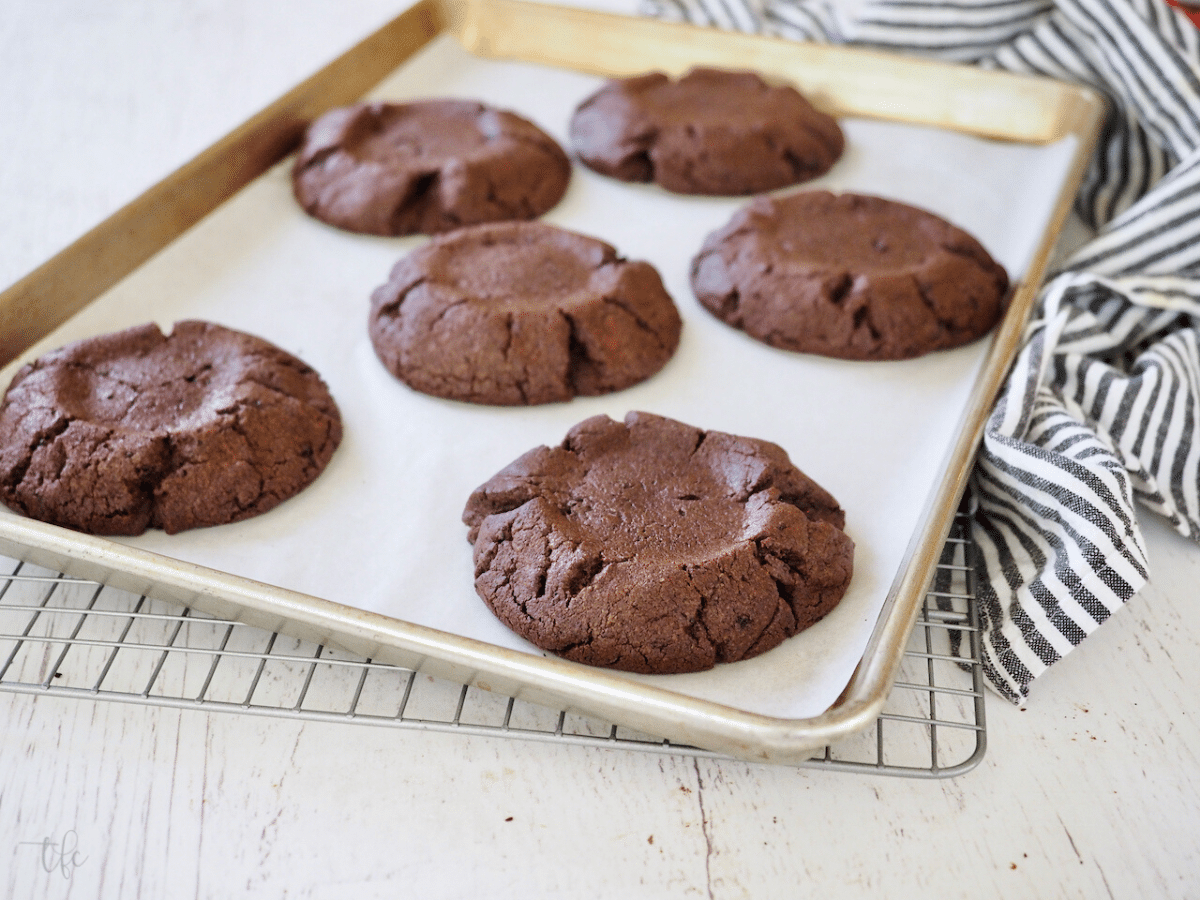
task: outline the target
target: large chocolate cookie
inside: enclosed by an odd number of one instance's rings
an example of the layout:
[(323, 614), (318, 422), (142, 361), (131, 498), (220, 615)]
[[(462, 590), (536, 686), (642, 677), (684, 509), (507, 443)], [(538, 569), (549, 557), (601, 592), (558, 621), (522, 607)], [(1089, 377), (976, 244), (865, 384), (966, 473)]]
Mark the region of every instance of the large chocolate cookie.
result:
[(153, 323), (69, 344), (19, 369), (0, 406), (0, 498), (11, 508), (34, 518), (93, 534), (135, 535), (152, 526), (173, 533), (186, 529), (232, 522), (265, 512), (308, 486), (325, 467), (343, 435), (338, 409), (318, 375), (298, 359), (258, 338), (206, 322), (179, 321), (167, 337)]
[(728, 224), (709, 236), (692, 265), (692, 286), (699, 301), (723, 321), (774, 347), (840, 358), (870, 360), (910, 358), (972, 342), (990, 330), (1004, 312), (1008, 279), (1004, 270), (971, 235), (927, 211), (877, 197), (812, 191), (782, 197), (758, 197), (732, 217)]
[(630, 413), (622, 424), (600, 415), (574, 426), (559, 447), (534, 449), (510, 464), (472, 494), (462, 515), (474, 547), (476, 592), (508, 627), (538, 646), (575, 661), (643, 673), (693, 672), (761, 654), (825, 616), (842, 598), (852, 573), (853, 543), (842, 531), (844, 515), (833, 498), (790, 463), (784, 450), (771, 443), (697, 428), (646, 413)]
[(835, 119), (817, 110), (792, 87), (769, 85), (754, 73), (697, 68), (675, 81), (658, 72), (609, 82), (576, 109), (570, 124), (571, 146), (587, 166), (605, 175), (632, 182), (653, 182), (670, 191), (687, 194), (746, 195), (800, 183), (824, 174), (843, 153), (844, 137)]
[(531, 219), (549, 210), (562, 198), (570, 178), (570, 161), (552, 137), (524, 118), (471, 101), (431, 100), (404, 104), (382, 103), (360, 104), (331, 111), (310, 125), (293, 169), (294, 194), (304, 209), (315, 217), (345, 230), (386, 236), (444, 232), (463, 225), (510, 219)]
[(626, 388), (655, 374), (674, 353), (680, 337), (681, 319), (656, 270), (646, 262), (622, 260), (610, 244), (542, 223), (507, 222), (466, 228), (437, 237), (399, 261), (386, 284), (374, 291), (368, 330), (378, 356), (391, 373), (418, 391), (441, 397), (492, 405), (529, 405), (568, 400), (577, 395), (598, 395)]

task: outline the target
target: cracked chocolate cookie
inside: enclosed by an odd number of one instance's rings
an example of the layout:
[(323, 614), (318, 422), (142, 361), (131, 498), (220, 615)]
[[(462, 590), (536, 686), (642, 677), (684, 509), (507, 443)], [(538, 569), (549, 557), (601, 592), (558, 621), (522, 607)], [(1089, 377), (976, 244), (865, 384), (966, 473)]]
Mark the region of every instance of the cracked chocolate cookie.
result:
[(440, 397), (490, 405), (534, 405), (568, 400), (578, 395), (598, 395), (628, 388), (658, 372), (678, 348), (682, 321), (656, 270), (648, 262), (622, 260), (612, 246), (596, 239), (538, 222), (509, 222), (475, 226), (436, 237), (396, 263), (387, 282), (373, 293), (368, 331), (378, 356), (390, 373), (418, 391)]
[(817, 110), (795, 88), (770, 85), (753, 73), (697, 67), (676, 81), (659, 72), (610, 81), (578, 107), (570, 122), (570, 143), (584, 164), (602, 174), (630, 182), (653, 182), (675, 193), (730, 196), (753, 194), (807, 181), (828, 171), (844, 151), (844, 136), (835, 119)]
[(319, 376), (297, 358), (256, 337), (205, 322), (182, 321), (165, 337), (154, 323), (73, 343), (43, 356), (18, 370), (0, 406), (0, 498), (11, 508), (33, 518), (92, 534), (136, 536), (150, 527), (170, 532), (237, 521), (268, 511), (309, 485), (322, 472), (342, 437), (339, 411)]
[(570, 177), (570, 161), (557, 142), (533, 123), (513, 113), (470, 101), (445, 99), (403, 103), (368, 103), (336, 109), (317, 119), (308, 129), (292, 170), (295, 198), (310, 215), (336, 227), (356, 232), (387, 236), (441, 233), (464, 225), (501, 220), (535, 218), (555, 206), (565, 193)]
[(843, 531), (844, 515), (833, 497), (792, 465), (782, 448), (764, 441), (696, 428), (671, 419), (633, 412), (621, 424), (601, 415), (573, 426), (560, 446), (535, 448), (506, 467), (470, 495), (463, 516), (474, 550), (476, 591), (506, 626), (541, 648), (578, 662), (642, 673), (677, 673), (703, 670), (763, 653), (827, 615), (843, 596), (852, 574), (853, 543)]
[(691, 282), (699, 302), (723, 321), (770, 345), (789, 350), (855, 360), (906, 359), (972, 342), (989, 331), (1004, 313), (1008, 283), (1006, 272), (971, 235), (929, 212), (893, 201), (863, 195), (808, 191), (780, 197), (759, 197), (735, 214), (728, 224), (710, 235), (692, 264)]

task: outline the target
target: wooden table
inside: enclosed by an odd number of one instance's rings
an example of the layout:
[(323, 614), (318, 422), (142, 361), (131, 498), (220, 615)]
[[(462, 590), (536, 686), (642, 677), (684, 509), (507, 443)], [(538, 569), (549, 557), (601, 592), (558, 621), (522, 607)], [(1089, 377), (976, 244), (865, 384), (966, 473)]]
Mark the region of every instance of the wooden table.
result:
[[(1194, 698), (1200, 678), (1200, 549), (1146, 516), (1154, 581), (1105, 626), (1037, 683), (1025, 709), (988, 697), (989, 752), (977, 770), (953, 780), (920, 781), (601, 749), (0, 693), (0, 897), (33, 897), (422, 897), (858, 897), (866, 894), (995, 897), (1194, 897), (1200, 895), (1200, 721)], [(7, 1), (0, 22), (0, 109), (5, 151), (0, 177), (0, 283), (9, 284), (398, 10), (390, 0), (114, 3)]]

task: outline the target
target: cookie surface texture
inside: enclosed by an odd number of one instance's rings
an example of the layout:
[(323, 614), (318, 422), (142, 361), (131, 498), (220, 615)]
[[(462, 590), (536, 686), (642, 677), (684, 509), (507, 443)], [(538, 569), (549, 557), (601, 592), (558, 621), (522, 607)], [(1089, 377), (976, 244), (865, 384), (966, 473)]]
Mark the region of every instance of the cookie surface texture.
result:
[(605, 242), (539, 222), (511, 222), (469, 227), (435, 238), (396, 263), (387, 282), (373, 293), (368, 330), (378, 357), (392, 374), (416, 390), (435, 396), (488, 405), (531, 405), (569, 400), (576, 395), (598, 395), (627, 388), (658, 372), (678, 348), (682, 321), (656, 270), (646, 262), (624, 260)]
[(761, 654), (825, 616), (842, 598), (852, 573), (853, 543), (842, 530), (844, 517), (834, 498), (791, 464), (782, 448), (768, 442), (701, 429), (645, 413), (629, 413), (622, 424), (600, 415), (572, 427), (561, 446), (534, 448), (473, 492), (463, 514), (474, 549), (476, 591), (507, 627), (541, 648), (578, 662), (635, 672), (661, 674), (698, 671)]
[(862, 195), (809, 191), (783, 196), (755, 198), (723, 227), (709, 236), (692, 264), (691, 282), (698, 301), (718, 318), (769, 345), (793, 351), (857, 360), (901, 360), (970, 343), (990, 331), (1005, 311), (1008, 276), (974, 237), (930, 212), (892, 201)]
[(675, 81), (660, 72), (610, 81), (577, 108), (570, 123), (570, 144), (583, 163), (599, 173), (630, 182), (653, 182), (675, 193), (730, 196), (757, 193), (807, 181), (826, 172), (842, 154), (846, 142), (835, 119), (817, 110), (795, 88), (769, 85), (758, 74), (697, 67)]
[(240, 520), (268, 511), (308, 485), (322, 472), (342, 437), (339, 411), (320, 377), (297, 358), (259, 338), (205, 322), (182, 321), (165, 337), (154, 323), (73, 343), (43, 356), (18, 370), (0, 406), (0, 497), (10, 507), (31, 517), (95, 535), (136, 535), (151, 527), (170, 533)]
[(515, 114), (471, 101), (447, 100), (359, 104), (333, 110), (310, 125), (292, 171), (294, 193), (301, 206), (313, 217), (348, 231), (387, 236), (441, 233), (463, 225), (502, 220), (535, 218), (555, 206), (564, 195), (570, 178), (570, 160), (555, 140), (531, 122)]

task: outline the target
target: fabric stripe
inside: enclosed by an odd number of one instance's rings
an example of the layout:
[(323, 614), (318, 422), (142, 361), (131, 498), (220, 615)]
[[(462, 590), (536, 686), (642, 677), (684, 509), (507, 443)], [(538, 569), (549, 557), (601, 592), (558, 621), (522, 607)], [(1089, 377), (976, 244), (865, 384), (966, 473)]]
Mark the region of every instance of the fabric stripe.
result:
[(1162, 134), (1159, 143), (1181, 156), (1200, 144), (1200, 120), (1185, 98), (1200, 96), (1200, 78), (1195, 70), (1182, 63), (1173, 47), (1149, 30), (1141, 16), (1119, 13), (1128, 6), (1102, 3), (1065, 3), (1060, 6), (1083, 33), (1091, 37), (1105, 55), (1105, 61), (1127, 91), (1133, 106), (1141, 112), (1151, 131)]

